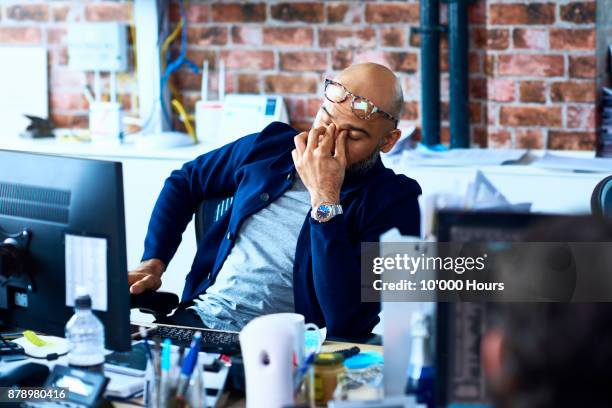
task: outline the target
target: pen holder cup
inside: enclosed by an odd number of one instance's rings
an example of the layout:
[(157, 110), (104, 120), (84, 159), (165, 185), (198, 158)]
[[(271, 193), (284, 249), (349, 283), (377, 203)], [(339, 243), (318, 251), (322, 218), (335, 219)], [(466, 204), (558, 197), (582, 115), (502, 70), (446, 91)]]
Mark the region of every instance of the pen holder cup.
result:
[(196, 364), (193, 372), (189, 380), (189, 385), (184, 396), (176, 397), (179, 370), (167, 373), (168, 377), (161, 377), (156, 374), (153, 364), (148, 363), (145, 376), (144, 397), (144, 405), (148, 408), (206, 408), (206, 391), (204, 381), (204, 374), (201, 364)]

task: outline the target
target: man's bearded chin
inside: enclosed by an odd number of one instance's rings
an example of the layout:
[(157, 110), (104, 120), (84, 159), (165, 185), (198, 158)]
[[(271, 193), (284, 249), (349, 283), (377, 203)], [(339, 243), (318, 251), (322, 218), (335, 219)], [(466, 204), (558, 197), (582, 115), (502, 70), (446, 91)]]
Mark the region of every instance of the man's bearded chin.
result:
[(375, 150), (371, 156), (359, 162), (354, 163), (350, 165), (346, 168), (346, 173), (350, 175), (361, 175), (367, 173), (375, 165), (377, 161), (380, 156), (381, 147), (377, 146)]

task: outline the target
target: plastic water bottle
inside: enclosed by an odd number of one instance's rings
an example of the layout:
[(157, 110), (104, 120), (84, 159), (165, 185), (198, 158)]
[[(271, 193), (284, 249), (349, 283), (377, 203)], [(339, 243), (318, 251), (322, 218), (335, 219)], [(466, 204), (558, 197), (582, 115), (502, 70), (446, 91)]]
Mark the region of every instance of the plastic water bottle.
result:
[(104, 327), (100, 320), (92, 311), (92, 302), (90, 296), (86, 294), (77, 296), (75, 300), (75, 313), (68, 321), (65, 328), (65, 336), (69, 343), (68, 361), (70, 366), (91, 371), (103, 372), (103, 365), (105, 360), (104, 339)]

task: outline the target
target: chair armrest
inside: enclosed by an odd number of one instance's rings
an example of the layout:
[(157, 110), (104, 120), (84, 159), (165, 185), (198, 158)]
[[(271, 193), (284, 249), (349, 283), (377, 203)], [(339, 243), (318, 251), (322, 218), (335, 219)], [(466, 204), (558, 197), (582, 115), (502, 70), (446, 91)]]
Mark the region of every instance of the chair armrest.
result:
[(156, 316), (158, 315), (167, 316), (179, 305), (179, 298), (175, 293), (152, 291), (146, 291), (138, 295), (130, 294), (130, 308), (133, 309), (138, 308), (142, 312), (152, 314)]

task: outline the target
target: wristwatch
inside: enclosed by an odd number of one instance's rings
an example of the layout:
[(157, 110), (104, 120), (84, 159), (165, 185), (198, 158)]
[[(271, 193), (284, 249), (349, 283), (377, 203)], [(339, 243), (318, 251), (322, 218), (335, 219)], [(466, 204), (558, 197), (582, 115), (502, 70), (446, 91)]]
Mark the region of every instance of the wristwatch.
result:
[(324, 201), (316, 207), (312, 209), (311, 213), (311, 217), (320, 223), (327, 222), (335, 216), (343, 213), (342, 207), (340, 204), (336, 204), (332, 202), (326, 202)]

